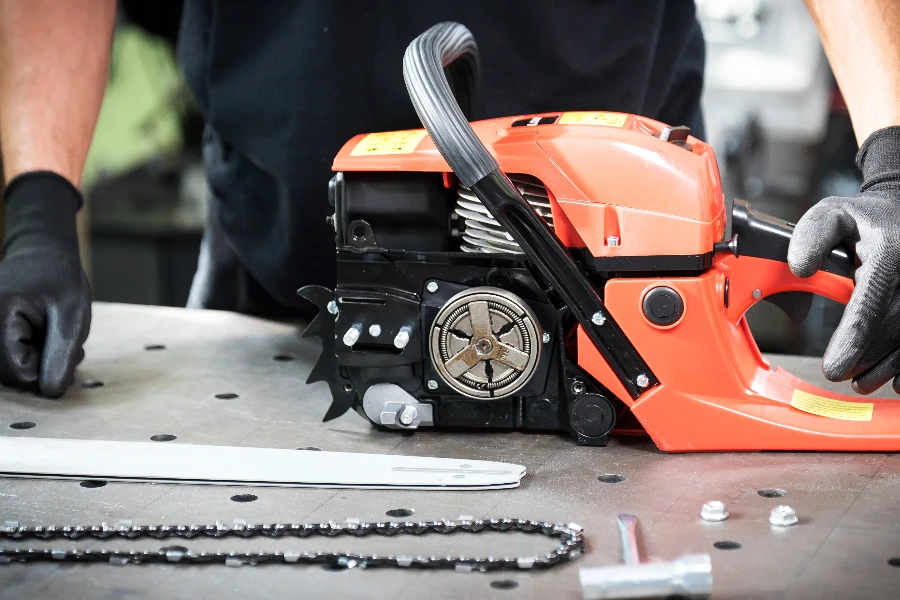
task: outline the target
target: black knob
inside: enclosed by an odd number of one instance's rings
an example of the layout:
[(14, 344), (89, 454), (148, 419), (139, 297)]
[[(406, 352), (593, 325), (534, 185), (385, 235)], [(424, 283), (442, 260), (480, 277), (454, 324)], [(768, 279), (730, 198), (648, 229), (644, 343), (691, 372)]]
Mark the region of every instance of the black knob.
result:
[(678, 321), (684, 313), (684, 304), (680, 294), (670, 287), (660, 286), (649, 291), (645, 296), (643, 302), (643, 311), (648, 320), (657, 325), (663, 326), (670, 325)]

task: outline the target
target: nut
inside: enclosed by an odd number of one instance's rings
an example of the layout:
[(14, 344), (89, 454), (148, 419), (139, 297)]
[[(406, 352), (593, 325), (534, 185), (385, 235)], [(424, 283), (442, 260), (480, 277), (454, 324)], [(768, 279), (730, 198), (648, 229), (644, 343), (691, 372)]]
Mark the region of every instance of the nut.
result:
[(798, 522), (798, 518), (794, 509), (789, 506), (781, 505), (772, 509), (769, 519), (769, 523), (772, 525), (782, 527), (792, 526)]
[(729, 513), (724, 503), (720, 501), (709, 501), (702, 506), (700, 513), (701, 518), (705, 521), (716, 522), (725, 520), (729, 517)]

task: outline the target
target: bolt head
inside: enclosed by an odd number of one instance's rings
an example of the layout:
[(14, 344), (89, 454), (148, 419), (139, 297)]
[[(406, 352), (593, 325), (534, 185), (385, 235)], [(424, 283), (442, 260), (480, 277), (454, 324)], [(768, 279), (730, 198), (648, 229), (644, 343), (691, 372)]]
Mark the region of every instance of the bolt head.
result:
[(430, 293), (434, 293), (438, 291), (439, 287), (438, 283), (434, 281), (430, 281), (426, 286), (426, 290)]
[(759, 289), (755, 289), (752, 293), (752, 297), (755, 299), (760, 299), (762, 295), (760, 290)]
[(374, 337), (378, 337), (381, 333), (382, 332), (381, 328), (379, 324), (373, 324), (369, 327), (368, 331), (370, 336)]
[(583, 382), (576, 380), (572, 385), (572, 390), (575, 395), (580, 394), (585, 391), (585, 386)]
[(701, 519), (712, 522), (723, 521), (727, 519), (729, 515), (729, 513), (724, 503), (720, 501), (710, 501), (703, 505), (700, 512)]
[(792, 526), (798, 522), (798, 518), (795, 511), (791, 506), (781, 505), (772, 509), (769, 519), (769, 523), (772, 525), (782, 527)]
[(327, 307), (328, 312), (333, 315), (337, 315), (339, 311), (338, 307), (335, 301), (333, 300), (332, 300), (328, 302)]
[(435, 380), (431, 379), (429, 380), (428, 380), (426, 384), (428, 389), (431, 390), (436, 390), (438, 387), (438, 382)]
[(410, 426), (418, 415), (417, 408), (412, 405), (406, 405), (401, 411), (398, 419), (401, 424), (405, 426)]
[(646, 375), (642, 374), (636, 378), (636, 382), (639, 388), (644, 388), (648, 387), (649, 383), (649, 379)]
[(592, 323), (599, 326), (604, 324), (606, 320), (605, 316), (599, 311), (592, 315), (591, 319)]
[(551, 338), (549, 333), (545, 332), (542, 335), (542, 341), (544, 344), (549, 343)]

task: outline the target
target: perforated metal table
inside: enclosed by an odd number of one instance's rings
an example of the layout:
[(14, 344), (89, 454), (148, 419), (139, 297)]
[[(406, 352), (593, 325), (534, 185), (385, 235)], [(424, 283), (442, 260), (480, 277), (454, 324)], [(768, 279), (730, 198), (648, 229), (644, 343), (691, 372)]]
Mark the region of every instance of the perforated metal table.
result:
[[(638, 515), (644, 557), (669, 560), (687, 552), (709, 552), (714, 560), (714, 598), (900, 598), (900, 459), (897, 455), (796, 453), (666, 455), (647, 440), (616, 439), (606, 448), (579, 447), (566, 438), (550, 434), (417, 432), (413, 434), (376, 431), (353, 412), (325, 425), (320, 421), (330, 401), (325, 384), (303, 384), (318, 352), (317, 343), (299, 338), (297, 326), (220, 312), (97, 304), (85, 361), (78, 371), (78, 384), (62, 399), (50, 400), (7, 389), (0, 390), (0, 435), (143, 441), (161, 433), (178, 436), (171, 444), (198, 443), (427, 455), (507, 461), (526, 465), (529, 472), (518, 490), (478, 492), (400, 492), (111, 483), (102, 487), (83, 487), (76, 481), (0, 479), (0, 519), (29, 524), (95, 523), (128, 519), (137, 524), (204, 523), (241, 518), (255, 523), (279, 521), (318, 522), (356, 517), (366, 520), (388, 520), (387, 510), (414, 509), (414, 521), (471, 515), (477, 518), (512, 517), (580, 523), (586, 530), (588, 552), (581, 560), (551, 571), (495, 574), (358, 569), (335, 571), (310, 566), (209, 567), (22, 564), (0, 565), (0, 600), (52, 597), (84, 599), (296, 597), (361, 598), (580, 598), (577, 568), (619, 562), (614, 518), (621, 511)], [(193, 550), (270, 549), (350, 549), (363, 552), (513, 554), (549, 548), (546, 540), (496, 534), (482, 538), (447, 536), (396, 539), (206, 540), (186, 544)], [(824, 384), (816, 358), (772, 357), (803, 378)], [(795, 507), (801, 519), (797, 526), (779, 530), (766, 523), (770, 509), (781, 502)], [(724, 500), (732, 517), (723, 523), (704, 523), (697, 517), (701, 504), (710, 499)], [(757, 492), (768, 489), (785, 490), (785, 497), (766, 498)], [(232, 496), (251, 493), (258, 498), (250, 502), (232, 502)], [(740, 549), (718, 550), (715, 542), (738, 542)], [(13, 423), (35, 423), (31, 429), (11, 429)], [(147, 540), (135, 546), (157, 548)]]

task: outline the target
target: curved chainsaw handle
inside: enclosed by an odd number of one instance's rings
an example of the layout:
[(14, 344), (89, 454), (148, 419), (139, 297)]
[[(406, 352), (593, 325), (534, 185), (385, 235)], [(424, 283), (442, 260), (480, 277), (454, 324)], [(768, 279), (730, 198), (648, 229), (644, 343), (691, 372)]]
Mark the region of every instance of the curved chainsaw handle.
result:
[(525, 253), (537, 279), (549, 284), (585, 331), (630, 395), (636, 398), (660, 382), (606, 309), (596, 290), (545, 221), (533, 209), (501, 170), (499, 164), (476, 135), (455, 100), (445, 77), (444, 68), (455, 60), (478, 55), (474, 39), (469, 30), (459, 23), (445, 22), (434, 26), (418, 37), (407, 47), (403, 62), (404, 80), (415, 110), (433, 142), (464, 187), (469, 188)]
[(737, 324), (751, 306), (766, 297), (785, 292), (806, 292), (823, 296), (843, 304), (848, 302), (854, 288), (853, 280), (849, 277), (822, 270), (807, 278), (798, 277), (791, 272), (786, 262), (750, 256), (727, 256), (717, 261), (721, 275), (717, 284), (721, 289), (725, 305), (726, 318), (732, 323)]

